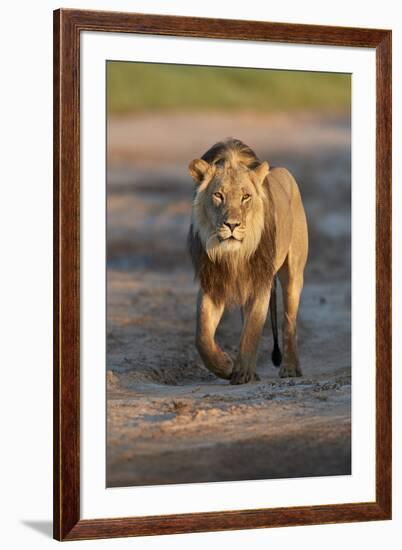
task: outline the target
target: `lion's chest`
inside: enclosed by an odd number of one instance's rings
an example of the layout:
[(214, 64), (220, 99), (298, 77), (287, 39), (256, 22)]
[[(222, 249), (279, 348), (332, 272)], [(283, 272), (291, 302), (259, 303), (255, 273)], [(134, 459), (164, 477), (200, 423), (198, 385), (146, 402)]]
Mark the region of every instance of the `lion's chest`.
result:
[(209, 294), (216, 303), (223, 303), (228, 306), (244, 305), (248, 301), (255, 295), (268, 287), (271, 281), (270, 273), (269, 269), (262, 270), (259, 262), (251, 260), (240, 263), (233, 260), (231, 262), (225, 261), (217, 263), (211, 262), (207, 260), (200, 272), (200, 283), (203, 291)]

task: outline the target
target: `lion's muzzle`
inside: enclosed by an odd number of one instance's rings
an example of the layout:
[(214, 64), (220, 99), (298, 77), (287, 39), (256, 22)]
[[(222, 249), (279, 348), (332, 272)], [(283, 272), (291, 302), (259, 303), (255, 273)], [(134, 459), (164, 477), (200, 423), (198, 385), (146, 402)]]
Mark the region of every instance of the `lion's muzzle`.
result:
[(231, 222), (224, 222), (219, 228), (217, 232), (220, 242), (229, 240), (242, 241), (244, 237), (245, 229), (242, 227), (240, 222), (235, 222), (229, 221)]

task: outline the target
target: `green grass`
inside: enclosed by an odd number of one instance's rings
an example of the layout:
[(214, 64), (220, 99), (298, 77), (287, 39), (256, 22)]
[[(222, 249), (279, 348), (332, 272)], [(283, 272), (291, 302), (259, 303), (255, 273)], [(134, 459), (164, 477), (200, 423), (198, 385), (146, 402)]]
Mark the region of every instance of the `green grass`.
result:
[(165, 110), (246, 110), (264, 112), (292, 110), (349, 110), (351, 102), (351, 76), (346, 74), (230, 68), (119, 62), (108, 62), (107, 75), (108, 111), (114, 113)]

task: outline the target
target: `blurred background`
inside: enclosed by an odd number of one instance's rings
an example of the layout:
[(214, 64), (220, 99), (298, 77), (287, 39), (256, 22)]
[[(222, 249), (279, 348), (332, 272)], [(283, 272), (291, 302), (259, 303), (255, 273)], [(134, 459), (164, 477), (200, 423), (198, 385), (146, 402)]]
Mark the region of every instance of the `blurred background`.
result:
[(277, 111), (307, 109), (348, 113), (350, 106), (350, 74), (342, 74), (293, 71), (201, 66), (192, 66), (123, 62), (109, 62), (107, 79), (108, 93), (108, 113), (124, 113), (173, 110), (232, 111), (242, 110), (251, 112), (270, 113)]
[[(344, 74), (113, 62), (107, 63), (107, 383), (108, 392), (107, 485), (113, 486), (350, 474), (351, 310), (351, 76)], [(259, 363), (260, 383), (234, 388), (215, 378), (203, 367), (194, 346), (196, 286), (186, 248), (193, 188), (186, 169), (191, 159), (200, 157), (213, 143), (229, 136), (241, 139), (272, 166), (286, 166), (298, 180), (308, 219), (310, 248), (299, 320), (299, 344), (304, 378), (280, 381), (269, 359), (272, 341), (268, 323), (262, 340)], [(232, 355), (236, 354), (240, 330), (239, 316), (234, 312), (225, 314), (217, 339)]]

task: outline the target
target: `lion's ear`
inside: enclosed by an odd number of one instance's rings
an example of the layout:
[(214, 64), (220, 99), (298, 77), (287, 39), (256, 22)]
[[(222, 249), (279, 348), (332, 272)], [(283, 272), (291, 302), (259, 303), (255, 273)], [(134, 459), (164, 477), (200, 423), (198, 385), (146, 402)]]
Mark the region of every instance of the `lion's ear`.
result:
[(190, 162), (188, 169), (191, 176), (196, 183), (199, 184), (204, 181), (206, 177), (212, 176), (212, 168), (205, 160), (199, 159), (195, 159)]
[(254, 173), (257, 178), (258, 182), (261, 184), (263, 183), (269, 171), (269, 164), (265, 161), (263, 161), (258, 167), (254, 169)]

